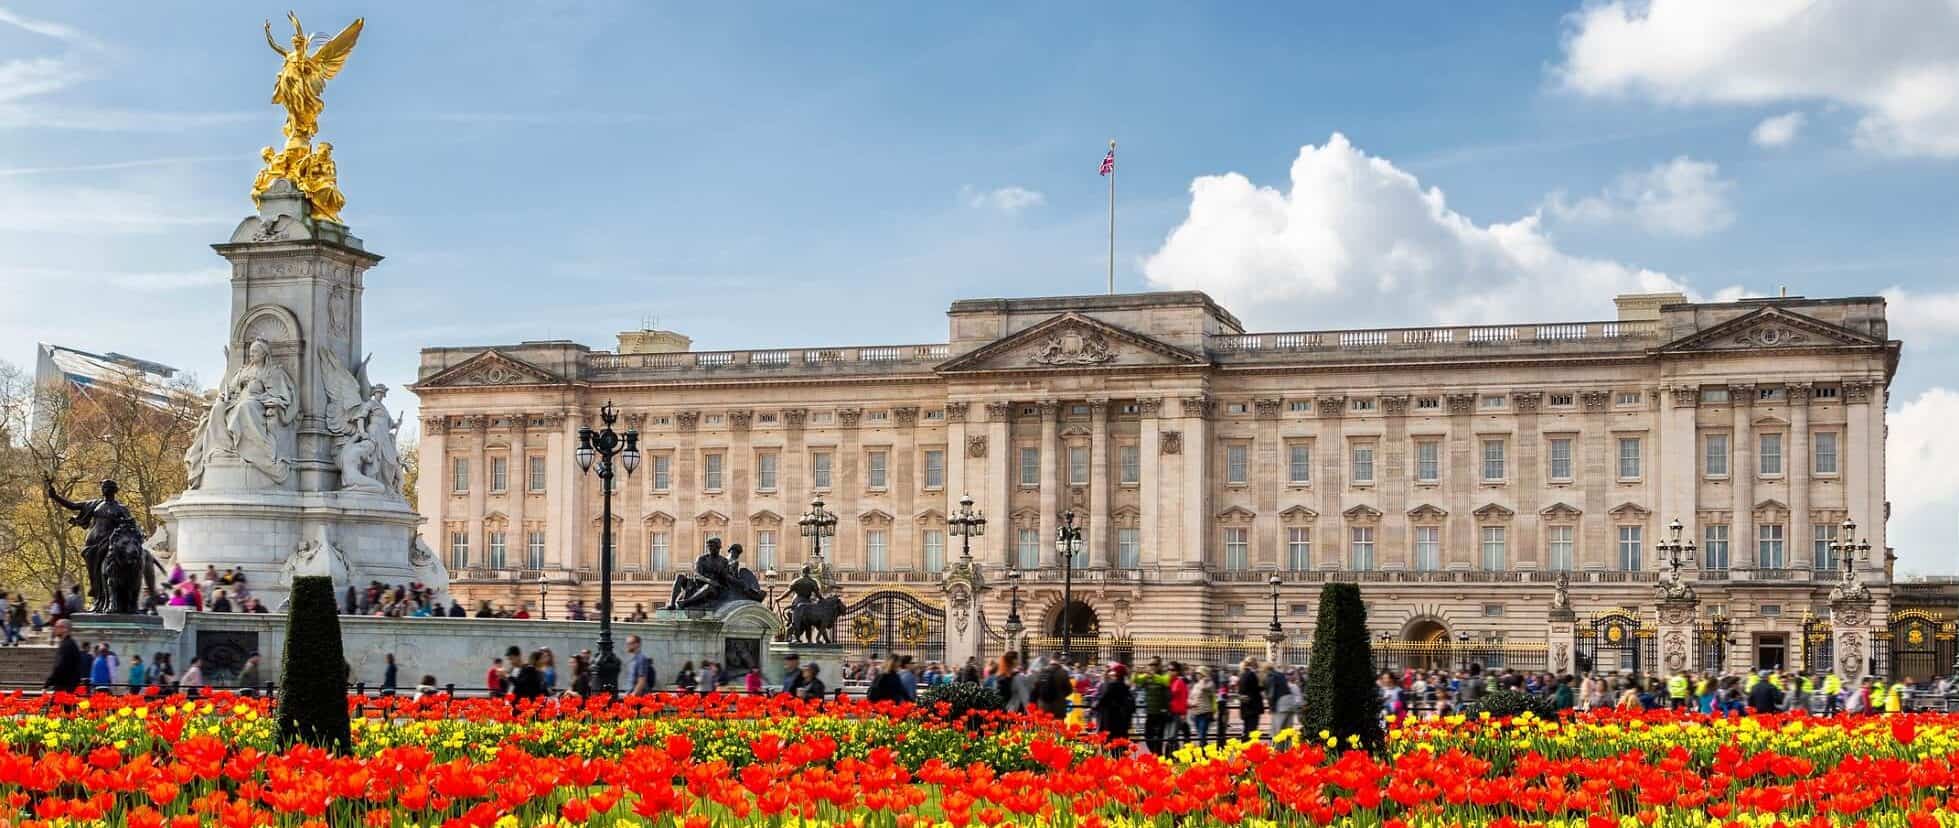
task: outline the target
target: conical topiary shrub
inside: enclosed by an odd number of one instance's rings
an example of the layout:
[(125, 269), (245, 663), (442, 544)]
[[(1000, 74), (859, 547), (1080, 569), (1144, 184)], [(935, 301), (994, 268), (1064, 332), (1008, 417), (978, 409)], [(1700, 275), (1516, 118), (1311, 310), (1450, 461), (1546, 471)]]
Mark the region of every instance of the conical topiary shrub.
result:
[(1323, 730), (1339, 740), (1344, 749), (1350, 737), (1358, 737), (1361, 747), (1371, 751), (1383, 747), (1382, 706), (1374, 675), (1372, 649), (1367, 630), (1366, 611), (1358, 585), (1348, 583), (1330, 583), (1323, 586), (1308, 675), (1305, 682), (1301, 731), (1311, 741)]
[(351, 739), (347, 697), (348, 665), (345, 661), (332, 578), (323, 576), (301, 576), (293, 578), (279, 690), (278, 723), (280, 743), (288, 746), (298, 741), (342, 753), (350, 751)]

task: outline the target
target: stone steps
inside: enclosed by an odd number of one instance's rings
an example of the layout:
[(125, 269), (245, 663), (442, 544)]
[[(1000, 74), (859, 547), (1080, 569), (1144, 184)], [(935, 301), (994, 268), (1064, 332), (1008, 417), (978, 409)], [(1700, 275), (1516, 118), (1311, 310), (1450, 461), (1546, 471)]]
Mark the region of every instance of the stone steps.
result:
[(22, 685), (40, 686), (47, 676), (54, 662), (54, 647), (43, 645), (36, 646), (0, 647), (0, 689), (17, 689)]

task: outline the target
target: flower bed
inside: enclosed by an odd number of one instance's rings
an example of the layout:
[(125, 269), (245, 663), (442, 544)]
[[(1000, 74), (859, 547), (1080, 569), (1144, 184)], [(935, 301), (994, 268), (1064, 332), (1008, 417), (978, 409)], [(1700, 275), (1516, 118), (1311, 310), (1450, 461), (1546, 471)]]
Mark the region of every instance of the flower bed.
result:
[(1111, 756), (1097, 740), (1051, 720), (995, 715), (971, 728), (948, 727), (921, 710), (745, 697), (654, 696), (611, 707), (551, 704), (515, 708), (499, 701), (358, 702), (353, 755), (338, 758), (304, 747), (279, 751), (265, 701), (222, 696), (209, 699), (97, 697), (67, 703), (0, 697), (0, 825), (249, 826), (253, 825), (484, 826), (984, 825), (1542, 825), (1629, 828), (1633, 826), (1959, 826), (1959, 717), (1922, 715), (1827, 720), (1797, 717), (1726, 720), (1664, 714), (1607, 714), (1565, 722), (1466, 720), (1407, 723), (1390, 731), (1387, 753), (1373, 756), (1282, 733), (1280, 743), (1183, 750), (1173, 757)]

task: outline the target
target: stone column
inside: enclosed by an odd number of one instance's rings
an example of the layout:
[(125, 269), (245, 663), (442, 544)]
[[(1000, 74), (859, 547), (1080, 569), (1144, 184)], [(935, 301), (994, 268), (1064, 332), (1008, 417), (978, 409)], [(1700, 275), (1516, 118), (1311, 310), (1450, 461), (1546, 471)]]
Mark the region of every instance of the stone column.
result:
[(1786, 526), (1787, 566), (1815, 568), (1813, 533), (1811, 526), (1809, 478), (1812, 466), (1809, 426), (1809, 400), (1812, 386), (1808, 383), (1790, 383), (1785, 390), (1790, 416), (1789, 444), (1785, 458), (1785, 476), (1788, 483), (1790, 515)]
[(427, 416), (422, 419), (422, 432), (419, 450), (420, 478), (418, 482), (418, 510), (427, 520), (422, 529), (422, 537), (444, 562), (448, 564), (448, 541), (445, 523), (445, 508), (449, 494), (449, 473), (446, 449), (447, 418), (443, 416)]
[(1667, 675), (1694, 669), (1699, 663), (1696, 654), (1698, 639), (1695, 623), (1697, 616), (1698, 599), (1689, 587), (1683, 594), (1663, 597), (1658, 602), (1659, 627), (1657, 631), (1661, 665)]
[(528, 492), (528, 478), (527, 433), (530, 417), (527, 413), (519, 412), (511, 415), (510, 441), (506, 490), (509, 518), (509, 533), (506, 540), (508, 554), (514, 555), (514, 560), (521, 562), (520, 569), (530, 568), (528, 552), (528, 529), (525, 522)]
[(1559, 607), (1555, 606), (1548, 612), (1547, 637), (1547, 667), (1554, 674), (1575, 674), (1576, 613), (1568, 606)]
[(675, 412), (676, 442), (673, 465), (672, 489), (676, 515), (670, 545), (671, 565), (678, 569), (690, 566), (689, 562), (704, 548), (698, 522), (701, 477), (697, 430), (702, 412), (695, 410)]
[[(984, 632), (979, 619), (984, 593), (989, 589), (984, 580), (981, 565), (975, 560), (955, 558), (947, 564), (946, 574), (939, 587), (945, 596), (946, 618), (945, 641), (945, 664), (955, 672), (982, 652)], [(948, 549), (946, 554), (957, 555), (953, 550)]]
[(486, 445), (488, 437), (488, 417), (484, 415), (473, 415), (464, 419), (471, 425), (470, 467), (467, 513), (471, 561), (488, 561), (487, 537), (484, 521), (489, 476), (487, 466)]
[[(1477, 394), (1448, 394), (1445, 399), (1450, 415), (1450, 470), (1467, 469), (1471, 474), (1467, 481), (1453, 480), (1447, 491), (1445, 508), (1450, 512), (1445, 529), (1443, 568), (1447, 570), (1473, 569), (1478, 539), (1474, 530), (1475, 518), (1471, 513), (1475, 508), (1474, 499), (1482, 480), (1482, 441), (1475, 432)], [(1517, 487), (1513, 445), (1506, 448), (1504, 473), (1509, 487)], [(1406, 513), (1390, 512), (1385, 519), (1406, 521)]]
[[(724, 457), (724, 490), (728, 505), (725, 544), (742, 543), (745, 554), (744, 564), (752, 566), (755, 562), (753, 527), (749, 522), (756, 483), (755, 477), (757, 464), (753, 442), (751, 438), (754, 414), (753, 409), (731, 409), (725, 415), (729, 430), (727, 447)], [(780, 465), (778, 460), (778, 479), (780, 474)]]
[(1039, 558), (1044, 568), (1057, 567), (1059, 563), (1052, 541), (1058, 524), (1058, 492), (1065, 484), (1061, 469), (1063, 464), (1058, 456), (1062, 450), (1058, 437), (1058, 415), (1060, 403), (1054, 400), (1043, 400), (1038, 403), (1040, 415), (1040, 476), (1039, 495), (1041, 552)]
[(1284, 401), (1278, 398), (1262, 398), (1254, 401), (1256, 417), (1255, 438), (1248, 476), (1256, 514), (1253, 529), (1253, 552), (1250, 563), (1256, 568), (1280, 569), (1285, 546), (1279, 519), (1279, 494), (1286, 476), (1283, 466), (1281, 439), (1279, 435), (1278, 420)]
[(1407, 409), (1410, 397), (1406, 395), (1387, 395), (1379, 399), (1385, 429), (1381, 443), (1376, 446), (1376, 464), (1375, 487), (1380, 497), (1373, 502), (1386, 514), (1377, 531), (1376, 556), (1377, 567), (1384, 570), (1414, 570), (1412, 531), (1407, 516), (1408, 509), (1429, 495), (1413, 496), (1413, 447), (1407, 433)]
[(986, 403), (987, 431), (985, 446), (986, 480), (982, 496), (989, 522), (989, 530), (985, 537), (990, 538), (994, 546), (993, 557), (1004, 570), (1014, 568), (1013, 554), (1014, 536), (1011, 515), (1011, 493), (1013, 489), (1009, 459), (1013, 452), (1009, 425), (1013, 410), (1012, 401)]
[[(1656, 468), (1649, 470), (1648, 478), (1657, 482), (1659, 516), (1663, 521), (1682, 520), (1688, 527), (1688, 535), (1698, 544), (1705, 544), (1705, 531), (1699, 524), (1697, 494), (1701, 472), (1697, 425), (1698, 386), (1679, 386), (1660, 392), (1668, 399), (1661, 408), (1657, 447), (1654, 455)], [(1731, 556), (1734, 539), (1730, 538)]]
[(925, 568), (919, 535), (916, 500), (920, 485), (917, 458), (917, 420), (919, 409), (914, 406), (896, 406), (891, 411), (894, 433), (893, 446), (887, 459), (887, 493), (893, 505), (894, 518), (888, 539), (888, 564), (894, 569), (908, 568), (922, 572)]
[(1872, 632), (1871, 620), (1874, 601), (1867, 590), (1860, 586), (1853, 589), (1838, 588), (1832, 595), (1831, 608), (1834, 667), (1846, 687), (1855, 687), (1869, 672), (1870, 645)]
[[(651, 472), (644, 464), (637, 473), (627, 475), (622, 465), (615, 470), (615, 515), (621, 518), (618, 532), (615, 538), (615, 579), (627, 562), (646, 562), (650, 565), (650, 549), (643, 520), (646, 510), (646, 494), (650, 484), (644, 477)], [(643, 433), (647, 418), (644, 412), (625, 413), (622, 418), (626, 428)], [(624, 605), (624, 600), (615, 594), (615, 601)]]
[(1159, 565), (1163, 559), (1160, 553), (1162, 538), (1159, 524), (1165, 511), (1161, 507), (1161, 413), (1162, 399), (1155, 397), (1138, 398), (1139, 422), (1138, 452), (1139, 456), (1139, 563), (1147, 565)]
[[(1349, 457), (1342, 426), (1347, 400), (1346, 396), (1325, 396), (1316, 399), (1317, 414), (1322, 423), (1315, 445), (1320, 466), (1318, 478), (1313, 484), (1318, 493), (1318, 536), (1315, 545), (1319, 568), (1325, 570), (1339, 570), (1347, 567), (1347, 528), (1344, 516), (1344, 495)], [(1379, 539), (1377, 535), (1376, 560), (1380, 560)]]
[(1110, 493), (1109, 442), (1107, 430), (1109, 403), (1108, 399), (1090, 399), (1089, 403), (1091, 416), (1091, 431), (1087, 566), (1094, 569), (1110, 568), (1114, 563), (1114, 553), (1110, 528)]
[(1753, 518), (1754, 499), (1754, 483), (1757, 478), (1755, 459), (1755, 445), (1750, 422), (1756, 387), (1751, 384), (1729, 386), (1732, 421), (1730, 482), (1732, 486), (1730, 537), (1731, 568), (1752, 570), (1757, 568), (1759, 561)]
[(860, 500), (866, 485), (861, 435), (859, 431), (862, 408), (838, 408), (836, 415), (840, 430), (839, 446), (833, 461), (833, 483), (832, 492), (837, 504), (829, 509), (838, 515), (839, 521), (834, 541), (832, 563), (841, 566), (847, 561), (860, 569), (866, 564), (862, 547), (862, 529)]
[[(1859, 524), (1859, 532), (1871, 541), (1873, 549), (1870, 561), (1857, 563), (1857, 568), (1864, 571), (1880, 571), (1884, 568), (1886, 514), (1884, 491), (1884, 430), (1882, 397), (1883, 389), (1867, 382), (1845, 379), (1841, 392), (1846, 423), (1839, 464), (1844, 471), (1841, 479), (1848, 515)], [(1879, 404), (1872, 404), (1875, 395)]]
[(576, 555), (569, 529), (580, 521), (580, 517), (571, 504), (570, 493), (579, 482), (579, 472), (572, 454), (575, 444), (575, 437), (568, 438), (565, 422), (569, 419), (561, 412), (545, 416), (546, 427), (552, 429), (546, 433), (546, 514), (551, 522), (547, 527), (547, 566), (561, 570), (576, 569)]
[(1547, 562), (1538, 554), (1539, 528), (1539, 509), (1546, 505), (1538, 502), (1543, 490), (1543, 479), (1547, 476), (1546, 460), (1541, 453), (1542, 441), (1539, 431), (1539, 409), (1542, 399), (1542, 391), (1512, 392), (1511, 399), (1517, 420), (1515, 485), (1512, 489), (1515, 507), (1515, 517), (1507, 532), (1508, 559), (1505, 563), (1509, 569), (1544, 569)]
[(1205, 394), (1184, 396), (1180, 402), (1181, 424), (1183, 431), (1184, 466), (1182, 484), (1184, 522), (1180, 566), (1188, 571), (1201, 569), (1207, 560), (1212, 520), (1212, 507), (1209, 460), (1214, 447), (1210, 420), (1216, 402)]
[[(945, 465), (946, 483), (941, 509), (949, 516), (957, 509), (960, 498), (971, 492), (971, 484), (967, 479), (966, 462), (968, 450), (966, 421), (971, 404), (964, 401), (948, 401), (946, 405), (946, 461)], [(952, 541), (948, 534), (947, 561), (955, 560), (956, 553), (950, 548)]]
[(1618, 505), (1611, 499), (1616, 473), (1609, 441), (1607, 409), (1610, 403), (1611, 391), (1589, 390), (1579, 394), (1584, 410), (1582, 435), (1573, 448), (1581, 453), (1574, 460), (1584, 494), (1585, 508), (1581, 520), (1577, 568), (1584, 570), (1615, 569), (1618, 553), (1616, 531), (1609, 518), (1609, 511)]
[(806, 559), (808, 554), (796, 524), (811, 498), (811, 493), (806, 458), (805, 433), (807, 410), (802, 408), (784, 408), (780, 413), (784, 435), (784, 445), (779, 462), (779, 489), (783, 494), (783, 523), (779, 530), (777, 545), (777, 567), (779, 571), (793, 574), (796, 564)]

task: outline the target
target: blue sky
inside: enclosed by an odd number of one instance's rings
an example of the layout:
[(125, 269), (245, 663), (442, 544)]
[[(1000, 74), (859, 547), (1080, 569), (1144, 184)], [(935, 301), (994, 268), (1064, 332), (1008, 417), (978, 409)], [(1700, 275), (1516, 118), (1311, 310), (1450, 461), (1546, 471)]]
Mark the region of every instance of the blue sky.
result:
[[(1893, 539), (1914, 569), (1955, 570), (1959, 443), (1938, 427), (1959, 415), (1959, 213), (1959, 11), (1941, 5), (1758, 2), (1719, 13), (1665, 0), (1646, 6), (1557, 4), (992, 4), (314, 3), (298, 9), (309, 29), (335, 31), (359, 14), (369, 25), (345, 71), (329, 88), (321, 137), (336, 144), (349, 224), (388, 260), (368, 277), (366, 336), (379, 380), (410, 381), (419, 347), (569, 337), (599, 347), (648, 316), (694, 337), (699, 348), (942, 341), (944, 308), (956, 297), (1098, 292), (1104, 280), (1106, 189), (1094, 171), (1110, 136), (1119, 139), (1119, 288), (1204, 287), (1259, 329), (1610, 317), (1612, 291), (1678, 284), (1700, 298), (1777, 290), (1812, 296), (1889, 293), (1906, 365), (1892, 388)], [(279, 111), (267, 102), (276, 61), (258, 27), (285, 8), (226, 2), (180, 4), (20, 2), (0, 4), (0, 360), (28, 364), (35, 340), (142, 355), (216, 378), (226, 297), (214, 243), (246, 212), (257, 147), (278, 141)]]

